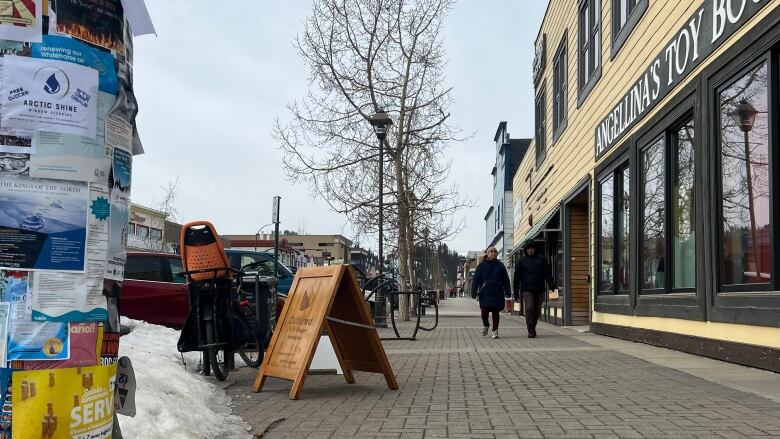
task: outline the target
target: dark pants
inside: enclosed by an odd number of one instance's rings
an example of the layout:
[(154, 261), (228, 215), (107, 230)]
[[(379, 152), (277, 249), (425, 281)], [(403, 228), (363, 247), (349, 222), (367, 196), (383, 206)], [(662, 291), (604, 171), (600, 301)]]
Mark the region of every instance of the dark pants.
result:
[(504, 308), (481, 307), (481, 315), (484, 327), (489, 327), (488, 317), (488, 313), (492, 313), (492, 331), (496, 331), (499, 326), (499, 318), (500, 320), (499, 314)]
[(535, 293), (524, 291), (522, 295), (525, 317), (528, 329), (531, 330), (535, 330), (539, 318), (541, 314), (541, 310), (543, 302), (543, 292)]

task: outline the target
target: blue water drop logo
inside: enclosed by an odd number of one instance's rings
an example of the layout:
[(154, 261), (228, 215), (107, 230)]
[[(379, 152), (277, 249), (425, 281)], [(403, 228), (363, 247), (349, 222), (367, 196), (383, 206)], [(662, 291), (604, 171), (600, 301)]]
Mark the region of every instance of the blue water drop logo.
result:
[(53, 73), (46, 81), (44, 86), (44, 90), (49, 94), (55, 94), (59, 92), (61, 87), (60, 84), (56, 78), (56, 75)]

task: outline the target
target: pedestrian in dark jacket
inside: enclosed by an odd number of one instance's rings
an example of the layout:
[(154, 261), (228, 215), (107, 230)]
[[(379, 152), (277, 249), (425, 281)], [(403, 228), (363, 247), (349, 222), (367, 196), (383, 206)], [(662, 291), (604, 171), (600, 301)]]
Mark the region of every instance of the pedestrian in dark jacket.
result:
[(516, 264), (513, 279), (513, 295), (516, 300), (523, 300), (523, 304), (529, 339), (536, 337), (536, 325), (541, 313), (541, 309), (544, 299), (544, 294), (547, 289), (552, 290), (556, 288), (549, 264), (543, 256), (538, 254), (536, 244), (532, 241), (528, 241), (523, 245), (524, 256), (520, 257)]
[(498, 253), (495, 247), (490, 247), (487, 252), (487, 256), (478, 266), (475, 272), (472, 285), (478, 295), (483, 325), (482, 335), (486, 337), (489, 327), (488, 318), (488, 314), (492, 312), (492, 327), (491, 338), (498, 339), (499, 313), (504, 307), (505, 299), (510, 297), (511, 290), (509, 277), (506, 269), (503, 263), (497, 259)]

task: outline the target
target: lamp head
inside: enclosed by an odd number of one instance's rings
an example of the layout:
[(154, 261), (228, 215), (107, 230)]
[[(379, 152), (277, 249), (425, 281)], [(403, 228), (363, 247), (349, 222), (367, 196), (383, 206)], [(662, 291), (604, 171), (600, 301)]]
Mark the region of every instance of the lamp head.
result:
[(384, 110), (380, 108), (378, 112), (373, 115), (369, 119), (369, 121), (373, 127), (376, 135), (379, 140), (383, 140), (386, 138), (387, 132), (389, 128), (393, 123), (388, 114)]
[(758, 112), (748, 101), (742, 100), (729, 114), (739, 127), (741, 131), (746, 133), (752, 130), (755, 120), (756, 115)]

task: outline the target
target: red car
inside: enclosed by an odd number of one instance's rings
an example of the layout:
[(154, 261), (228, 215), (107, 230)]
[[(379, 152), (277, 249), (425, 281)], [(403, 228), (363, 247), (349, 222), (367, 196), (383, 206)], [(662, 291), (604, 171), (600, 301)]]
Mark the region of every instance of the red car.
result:
[(128, 252), (120, 301), (120, 311), (123, 316), (175, 328), (183, 327), (189, 312), (188, 288), (184, 277), (174, 275), (183, 271), (181, 257), (173, 254), (142, 252)]
[[(162, 253), (140, 252), (128, 252), (120, 301), (120, 309), (121, 315), (151, 323), (179, 329), (183, 327), (187, 318), (190, 308), (186, 278), (175, 275), (183, 271), (181, 255)], [(276, 318), (278, 319), (285, 301), (285, 297), (277, 295), (276, 299)], [(252, 282), (253, 278), (246, 281)]]

